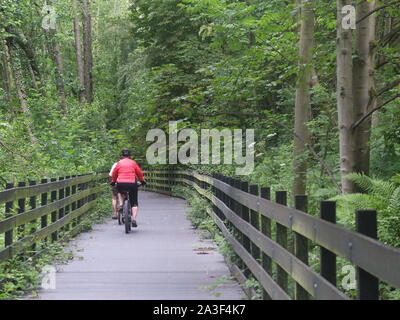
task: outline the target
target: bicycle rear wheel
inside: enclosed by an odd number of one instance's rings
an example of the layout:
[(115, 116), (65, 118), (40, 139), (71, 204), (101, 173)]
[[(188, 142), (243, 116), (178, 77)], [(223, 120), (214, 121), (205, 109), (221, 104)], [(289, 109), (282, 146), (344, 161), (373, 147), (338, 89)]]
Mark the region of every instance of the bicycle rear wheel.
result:
[(126, 199), (124, 202), (123, 208), (125, 227), (125, 232), (128, 233), (131, 231), (131, 209), (129, 201)]
[(119, 204), (117, 207), (118, 217), (118, 223), (120, 226), (123, 222), (123, 213), (121, 213)]

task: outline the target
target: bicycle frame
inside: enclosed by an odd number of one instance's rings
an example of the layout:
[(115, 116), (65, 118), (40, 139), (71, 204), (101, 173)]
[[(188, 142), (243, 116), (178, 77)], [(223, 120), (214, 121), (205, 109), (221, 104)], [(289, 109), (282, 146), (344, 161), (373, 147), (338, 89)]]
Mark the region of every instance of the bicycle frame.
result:
[(124, 191), (118, 194), (122, 196), (122, 207), (123, 213), (122, 211), (122, 216), (121, 218), (120, 211), (120, 200), (118, 195), (118, 204), (119, 208), (118, 212), (119, 216), (118, 221), (119, 219), (119, 224), (121, 224), (121, 219), (123, 224), (125, 224), (125, 232), (128, 233), (131, 231), (131, 221), (132, 209), (130, 205), (130, 203), (129, 192)]

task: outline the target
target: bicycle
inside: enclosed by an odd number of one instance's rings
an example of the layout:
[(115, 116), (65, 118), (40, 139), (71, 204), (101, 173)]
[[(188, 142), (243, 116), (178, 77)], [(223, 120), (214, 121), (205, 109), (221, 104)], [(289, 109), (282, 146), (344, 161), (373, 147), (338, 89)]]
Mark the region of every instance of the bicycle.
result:
[[(132, 221), (131, 217), (132, 213), (132, 208), (130, 204), (129, 193), (128, 191), (125, 191), (120, 194), (123, 196), (123, 206), (122, 215), (120, 209), (119, 200), (117, 203), (118, 217), (118, 221), (119, 225), (124, 224), (125, 226), (125, 233), (129, 233), (131, 230), (131, 225)], [(142, 186), (140, 185), (142, 184), (138, 183), (138, 187)]]

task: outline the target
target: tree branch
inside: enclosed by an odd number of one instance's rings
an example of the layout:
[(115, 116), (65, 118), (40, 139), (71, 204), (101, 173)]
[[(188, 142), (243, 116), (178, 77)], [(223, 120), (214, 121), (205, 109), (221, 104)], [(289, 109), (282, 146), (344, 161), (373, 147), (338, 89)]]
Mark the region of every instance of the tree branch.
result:
[(362, 17), (358, 20), (357, 19), (356, 24), (358, 24), (360, 23), (371, 15), (375, 13), (388, 7), (393, 6), (400, 5), (400, 0), (396, 0), (396, 1), (391, 2), (387, 4), (377, 8), (371, 11), (367, 14)]
[(400, 78), (388, 84), (384, 87), (379, 90), (378, 89), (377, 96), (379, 96), (392, 89), (395, 87), (400, 84)]
[(400, 26), (391, 31), (391, 32), (386, 35), (379, 41), (381, 46), (386, 46), (392, 39), (396, 34), (400, 32)]
[(380, 104), (375, 108), (371, 110), (362, 117), (352, 125), (353, 130), (356, 128), (364, 121), (376, 111), (380, 109), (389, 103), (397, 99), (398, 98), (400, 98), (400, 93), (396, 95), (383, 102)]

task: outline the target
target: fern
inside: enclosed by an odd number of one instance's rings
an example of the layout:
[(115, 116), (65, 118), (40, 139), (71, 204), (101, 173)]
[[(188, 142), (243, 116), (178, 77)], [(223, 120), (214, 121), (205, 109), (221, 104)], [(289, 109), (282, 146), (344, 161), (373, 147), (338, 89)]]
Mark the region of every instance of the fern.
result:
[(388, 208), (389, 212), (396, 213), (397, 213), (398, 216), (400, 212), (400, 187), (397, 187), (390, 198)]
[(347, 209), (352, 211), (357, 210), (368, 209), (372, 209), (372, 208), (377, 210), (382, 209), (387, 207), (387, 203), (382, 201), (381, 197), (372, 196), (367, 194), (354, 193), (356, 194), (350, 194), (340, 195), (331, 199), (338, 202), (339, 206), (341, 206)]
[(369, 194), (376, 196), (380, 196), (385, 198), (389, 195), (393, 194), (396, 188), (395, 183), (378, 179), (373, 179), (365, 175), (358, 173), (352, 173), (346, 176), (350, 179), (358, 186)]
[(331, 198), (338, 203), (338, 221), (351, 229), (354, 225), (354, 214), (355, 210), (368, 209), (374, 209), (378, 211), (378, 216), (379, 234), (382, 241), (394, 246), (400, 246), (400, 182), (399, 175), (395, 176), (391, 181), (386, 181), (378, 179), (374, 179), (358, 173), (353, 173), (346, 176), (367, 193), (363, 194), (359, 193), (341, 195)]

